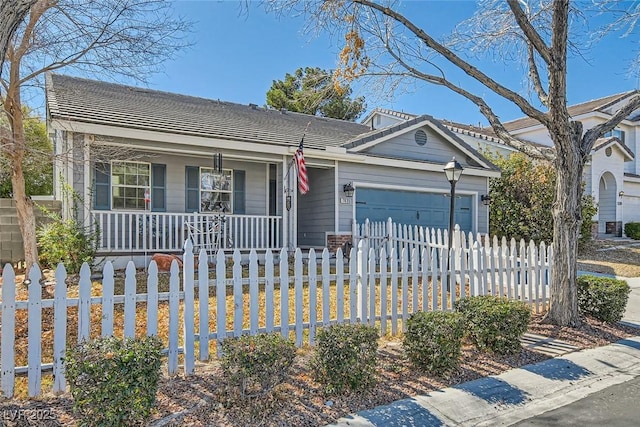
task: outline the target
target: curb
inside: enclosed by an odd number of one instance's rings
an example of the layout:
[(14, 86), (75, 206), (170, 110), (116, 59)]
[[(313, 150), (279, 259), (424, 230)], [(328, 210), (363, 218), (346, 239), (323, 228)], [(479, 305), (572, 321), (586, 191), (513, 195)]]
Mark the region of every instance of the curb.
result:
[(432, 393), (402, 400), (342, 418), (330, 426), (350, 427), (395, 426), (439, 426), (448, 425), (479, 426), (510, 425), (579, 400), (591, 394), (613, 385), (625, 382), (640, 375), (640, 335), (602, 347), (580, 351), (508, 371), (496, 376), (491, 376), (436, 391)]

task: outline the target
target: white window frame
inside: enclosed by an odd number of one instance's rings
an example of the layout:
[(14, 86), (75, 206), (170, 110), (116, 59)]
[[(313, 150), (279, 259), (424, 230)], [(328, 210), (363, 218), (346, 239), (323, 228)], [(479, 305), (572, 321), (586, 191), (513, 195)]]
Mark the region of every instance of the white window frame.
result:
[[(111, 161), (110, 168), (110, 204), (112, 210), (130, 210), (149, 211), (151, 207), (150, 199), (151, 189), (151, 162), (129, 161)], [(122, 165), (146, 165), (148, 172), (148, 183), (146, 186), (137, 184), (135, 185), (123, 183), (115, 184), (114, 175), (115, 177), (114, 171), (116, 166), (120, 166)], [(124, 206), (122, 207), (114, 207), (114, 200), (116, 197), (114, 189), (118, 188), (122, 189), (122, 195), (117, 197), (125, 198), (124, 193), (126, 189), (131, 188), (142, 189), (143, 199), (143, 207), (139, 207), (133, 208)], [(144, 197), (146, 192), (148, 197)], [(135, 175), (140, 177), (140, 174)]]
[[(199, 212), (204, 213), (209, 213), (222, 212), (222, 210), (217, 209), (205, 210), (203, 208), (203, 194), (209, 193), (214, 194), (228, 194), (228, 209), (225, 210), (225, 213), (233, 214), (233, 194), (234, 188), (233, 169), (222, 169), (222, 174), (215, 174), (212, 167), (199, 167)], [(217, 182), (226, 174), (229, 184), (227, 189), (216, 189)], [(205, 174), (209, 174), (206, 177)]]

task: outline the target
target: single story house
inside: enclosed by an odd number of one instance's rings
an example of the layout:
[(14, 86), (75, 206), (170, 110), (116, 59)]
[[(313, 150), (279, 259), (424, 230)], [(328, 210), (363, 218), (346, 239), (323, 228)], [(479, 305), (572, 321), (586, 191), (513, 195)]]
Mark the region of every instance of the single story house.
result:
[[(85, 202), (76, 214), (100, 232), (99, 252), (115, 259), (135, 259), (140, 265), (151, 252), (179, 252), (193, 227), (205, 223), (224, 227), (225, 239), (217, 244), (226, 249), (333, 248), (352, 238), (353, 225), (365, 220), (382, 221), (390, 217), (402, 224), (448, 229), (450, 185), (442, 169), (453, 156), (465, 169), (456, 189), (455, 221), (465, 232), (488, 233), (488, 208), (481, 200), (488, 192), (488, 180), (501, 174), (498, 169), (455, 133), (428, 115), (415, 116), (382, 128), (374, 126), (260, 107), (254, 104), (243, 105), (49, 73), (46, 78), (47, 124), (55, 148), (55, 197), (61, 201), (68, 216), (74, 211), (64, 196), (65, 183), (71, 185)], [(292, 160), (304, 135), (303, 145), (310, 191), (299, 195)]]

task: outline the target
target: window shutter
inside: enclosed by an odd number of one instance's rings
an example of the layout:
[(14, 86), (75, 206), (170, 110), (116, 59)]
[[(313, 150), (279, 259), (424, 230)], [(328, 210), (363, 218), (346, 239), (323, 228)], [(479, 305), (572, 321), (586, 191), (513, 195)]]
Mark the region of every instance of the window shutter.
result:
[(151, 164), (151, 210), (163, 212), (166, 211), (166, 165), (162, 164)]
[(110, 164), (106, 163), (96, 163), (94, 167), (94, 182), (93, 195), (94, 209), (99, 210), (110, 210), (110, 174), (111, 176)]
[(185, 208), (186, 212), (199, 212), (200, 208), (199, 203), (199, 183), (200, 179), (199, 174), (199, 167), (190, 166), (186, 166), (185, 173)]
[(246, 206), (245, 183), (245, 170), (234, 170), (233, 175), (233, 214), (246, 214)]

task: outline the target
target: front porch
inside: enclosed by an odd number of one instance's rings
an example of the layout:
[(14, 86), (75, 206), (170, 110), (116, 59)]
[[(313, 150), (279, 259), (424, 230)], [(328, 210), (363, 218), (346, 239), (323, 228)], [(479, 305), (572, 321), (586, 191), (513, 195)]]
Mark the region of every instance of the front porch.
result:
[[(282, 216), (226, 214), (222, 221), (217, 214), (199, 213), (172, 213), (136, 211), (109, 211), (91, 210), (92, 230), (99, 230), (98, 255), (119, 255), (142, 254), (149, 252), (182, 252), (184, 243), (187, 238), (193, 238), (195, 244), (210, 250), (224, 249), (255, 250), (281, 249), (285, 240)], [(220, 228), (214, 230), (215, 224), (219, 224)]]

